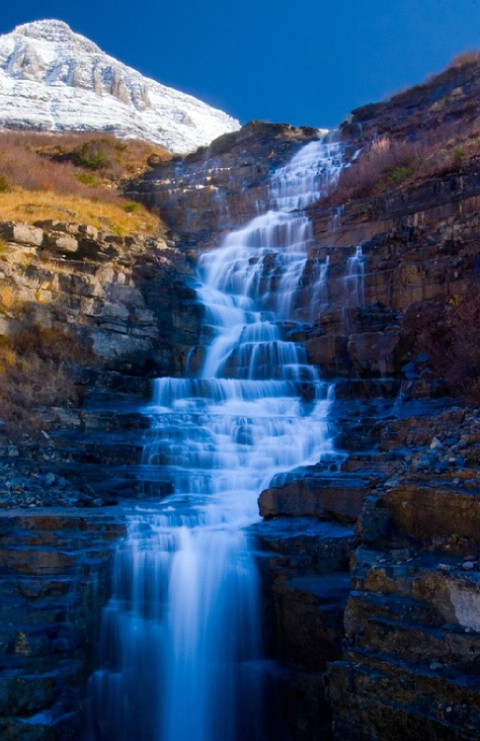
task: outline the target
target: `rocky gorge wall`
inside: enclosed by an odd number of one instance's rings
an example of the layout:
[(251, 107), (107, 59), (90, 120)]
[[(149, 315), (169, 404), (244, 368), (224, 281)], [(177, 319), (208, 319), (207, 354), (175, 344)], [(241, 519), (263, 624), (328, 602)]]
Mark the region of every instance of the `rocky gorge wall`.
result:
[(77, 510), (47, 509), (31, 511), (14, 510), (0, 515), (0, 589), (1, 593), (0, 628), (0, 731), (3, 739), (10, 741), (21, 739), (79, 739), (83, 735), (87, 717), (86, 694), (87, 680), (94, 666), (95, 645), (98, 640), (100, 613), (110, 594), (111, 570), (116, 541), (124, 535), (123, 516), (111, 508), (107, 510)]

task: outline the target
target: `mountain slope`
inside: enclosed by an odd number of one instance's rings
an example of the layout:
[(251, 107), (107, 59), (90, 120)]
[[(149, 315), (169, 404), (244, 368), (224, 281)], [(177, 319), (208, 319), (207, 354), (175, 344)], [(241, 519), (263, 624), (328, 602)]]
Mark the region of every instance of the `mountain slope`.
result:
[(121, 136), (138, 138), (161, 144), (175, 152), (188, 152), (208, 143), (219, 135), (239, 128), (238, 122), (221, 111), (212, 108), (193, 97), (161, 85), (104, 53), (93, 42), (74, 32), (64, 22), (56, 20), (42, 20), (18, 26), (10, 33), (0, 37), (0, 129), (32, 129), (46, 131), (77, 130), (109, 131)]

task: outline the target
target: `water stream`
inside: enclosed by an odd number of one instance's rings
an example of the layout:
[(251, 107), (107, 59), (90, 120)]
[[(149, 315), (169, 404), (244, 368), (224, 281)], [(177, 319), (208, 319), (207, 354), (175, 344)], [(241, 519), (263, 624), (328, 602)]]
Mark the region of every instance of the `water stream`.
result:
[(305, 287), (305, 266), (312, 239), (311, 224), (302, 209), (317, 198), (323, 185), (335, 178), (341, 166), (340, 146), (325, 140), (308, 144), (284, 167), (273, 175), (271, 182), (272, 209), (229, 235), (219, 247), (204, 253), (199, 260), (197, 294), (205, 306), (204, 361), (197, 378), (159, 378), (155, 383), (153, 402), (147, 411), (153, 423), (143, 456), (146, 476), (154, 480), (157, 472), (171, 480), (174, 494), (156, 504), (140, 506), (129, 518), (128, 536), (117, 553), (113, 596), (103, 614), (99, 668), (90, 679), (93, 736), (100, 741), (261, 741), (267, 737), (261, 721), (264, 666), (261, 641), (258, 575), (246, 527), (259, 520), (257, 498), (275, 475), (302, 465), (313, 464), (334, 454), (327, 423), (332, 391), (307, 362), (303, 347), (286, 339), (286, 330), (296, 321), (306, 321), (326, 299), (325, 282), (328, 263), (317, 265)]

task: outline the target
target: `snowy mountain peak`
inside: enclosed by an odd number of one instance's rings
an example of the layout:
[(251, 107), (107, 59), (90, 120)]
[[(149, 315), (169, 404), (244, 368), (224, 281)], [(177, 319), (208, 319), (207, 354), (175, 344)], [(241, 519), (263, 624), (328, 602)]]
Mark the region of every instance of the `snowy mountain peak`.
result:
[(83, 46), (87, 45), (92, 51), (101, 52), (98, 46), (89, 40), (82, 36), (73, 32), (71, 28), (65, 22), (53, 19), (47, 19), (23, 24), (16, 27), (12, 33), (35, 39), (57, 43), (67, 43), (74, 44), (80, 40)]
[(95, 43), (71, 30), (67, 24), (58, 20), (41, 20), (17, 26), (11, 33), (0, 36), (0, 129), (29, 129), (45, 131), (79, 130), (108, 131), (124, 137), (134, 137), (162, 144), (172, 151), (182, 153), (194, 150), (222, 134), (239, 129), (239, 123), (221, 111), (212, 108), (193, 97), (164, 86), (148, 78), (103, 52)]

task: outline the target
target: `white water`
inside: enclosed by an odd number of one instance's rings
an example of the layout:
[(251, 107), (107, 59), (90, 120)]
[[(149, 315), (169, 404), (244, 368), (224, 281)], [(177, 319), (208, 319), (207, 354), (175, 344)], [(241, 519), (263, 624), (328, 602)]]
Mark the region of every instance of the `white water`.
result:
[(333, 457), (334, 452), (326, 425), (332, 392), (307, 362), (302, 346), (286, 340), (284, 322), (306, 318), (313, 309), (303, 303), (306, 288), (320, 302), (327, 265), (319, 265), (305, 288), (305, 264), (312, 238), (310, 222), (301, 209), (317, 198), (322, 185), (335, 177), (340, 167), (339, 145), (316, 142), (308, 145), (272, 177), (271, 194), (277, 207), (227, 237), (219, 248), (206, 253), (200, 258), (198, 294), (205, 306), (205, 360), (198, 378), (164, 378), (156, 380), (152, 407), (153, 428), (145, 452), (145, 466), (153, 479), (157, 468), (170, 476), (175, 492), (163, 502), (131, 517), (127, 539), (119, 552), (115, 568), (114, 596), (104, 612), (101, 667), (91, 678), (94, 737), (105, 741), (254, 741), (266, 738), (261, 720), (263, 667), (259, 620), (258, 577), (245, 527), (259, 520), (257, 498), (275, 474)]

